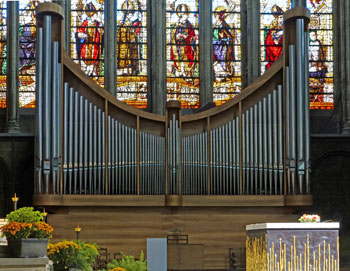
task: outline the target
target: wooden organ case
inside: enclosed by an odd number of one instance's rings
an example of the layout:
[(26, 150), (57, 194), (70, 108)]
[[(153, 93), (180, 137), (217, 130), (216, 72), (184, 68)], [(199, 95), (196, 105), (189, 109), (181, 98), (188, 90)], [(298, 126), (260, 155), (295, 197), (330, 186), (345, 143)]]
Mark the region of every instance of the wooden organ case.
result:
[(90, 79), (62, 49), (63, 31), (63, 12), (59, 5), (52, 3), (44, 3), (37, 6), (37, 66), (35, 194), (34, 205), (45, 207), (49, 212), (48, 221), (55, 226), (55, 239), (74, 237), (73, 227), (78, 224), (82, 226), (81, 239), (93, 241), (115, 252), (121, 251), (137, 255), (141, 249), (145, 250), (147, 237), (165, 237), (171, 229), (182, 228), (189, 234), (189, 243), (204, 244), (203, 268), (227, 268), (230, 262), (229, 249), (245, 247), (245, 225), (260, 222), (295, 221), (297, 216), (293, 212), (302, 206), (313, 205), (310, 190), (308, 63), (307, 29), (309, 14), (307, 9), (298, 7), (286, 12), (284, 16), (284, 37), (283, 54), (265, 73), (233, 99), (222, 105), (196, 114), (182, 116), (179, 101), (168, 101), (165, 116), (156, 115), (133, 108), (121, 102)]

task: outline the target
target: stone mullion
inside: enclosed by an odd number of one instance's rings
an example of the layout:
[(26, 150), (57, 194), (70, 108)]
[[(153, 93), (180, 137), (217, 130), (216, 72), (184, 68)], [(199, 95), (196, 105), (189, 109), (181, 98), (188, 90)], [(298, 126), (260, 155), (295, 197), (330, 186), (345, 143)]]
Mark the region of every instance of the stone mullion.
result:
[(7, 108), (6, 113), (7, 117), (5, 127), (5, 132), (12, 133), (16, 133), (20, 132), (19, 123), (19, 115), (18, 111), (19, 107), (19, 92), (18, 94), (19, 88), (19, 36), (18, 37), (19, 29), (19, 1), (8, 1), (7, 4), (7, 67), (7, 95), (6, 104)]
[[(116, 96), (116, 86), (117, 82), (116, 73), (116, 15), (117, 0), (105, 0), (104, 7), (105, 14), (104, 21), (104, 88), (108, 91), (114, 96)], [(108, 61), (113, 60), (115, 61)]]
[(201, 107), (208, 103), (213, 101), (213, 52), (212, 37), (213, 33), (212, 24), (212, 1), (204, 0), (199, 0), (199, 59), (199, 81), (200, 95), (199, 99)]
[(165, 115), (166, 93), (167, 92), (166, 85), (166, 10), (165, 6), (166, 2), (165, 0), (147, 0), (147, 44), (148, 48), (147, 69), (148, 76), (147, 85), (147, 105), (148, 111), (156, 114)]

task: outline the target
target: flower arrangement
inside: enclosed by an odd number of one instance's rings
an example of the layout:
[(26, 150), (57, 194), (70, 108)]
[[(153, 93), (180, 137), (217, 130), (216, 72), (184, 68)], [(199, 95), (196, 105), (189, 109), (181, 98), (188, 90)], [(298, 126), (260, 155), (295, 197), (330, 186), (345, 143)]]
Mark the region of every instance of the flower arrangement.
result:
[(118, 261), (117, 259), (112, 260), (112, 262), (107, 265), (108, 269), (108, 271), (147, 271), (147, 264), (145, 259), (144, 258), (144, 254), (142, 250), (140, 256), (139, 260), (135, 260), (133, 256), (122, 254), (122, 259)]
[(303, 214), (303, 216), (301, 216), (298, 220), (299, 222), (306, 223), (316, 223), (320, 222), (320, 216), (318, 215), (313, 214), (311, 215), (307, 214)]
[(5, 217), (8, 219), (8, 224), (1, 227), (2, 235), (6, 237), (9, 240), (23, 239), (34, 238), (44, 239), (52, 237), (53, 227), (43, 221), (43, 217), (40, 211), (36, 211), (31, 207), (24, 207), (12, 212)]
[(53, 263), (55, 265), (62, 265), (66, 267), (69, 265), (75, 265), (79, 268), (85, 271), (89, 271), (92, 270), (91, 264), (95, 264), (96, 258), (99, 254), (97, 245), (95, 244), (86, 243), (82, 241), (74, 241), (64, 240), (53, 245), (51, 242), (48, 246), (48, 251), (47, 253), (49, 258)]

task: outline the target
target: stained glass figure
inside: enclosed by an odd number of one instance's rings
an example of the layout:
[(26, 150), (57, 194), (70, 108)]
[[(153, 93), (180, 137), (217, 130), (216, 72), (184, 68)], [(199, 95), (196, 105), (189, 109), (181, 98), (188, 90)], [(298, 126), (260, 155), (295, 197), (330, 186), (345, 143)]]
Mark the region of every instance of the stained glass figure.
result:
[(6, 106), (6, 65), (7, 47), (6, 43), (7, 37), (7, 29), (6, 22), (7, 24), (6, 9), (6, 3), (7, 2), (4, 1), (0, 2), (0, 108), (5, 108)]
[(282, 54), (283, 36), (283, 16), (284, 12), (290, 8), (290, 0), (261, 0), (260, 5), (261, 23), (260, 38), (262, 46), (261, 47), (261, 73), (264, 73), (278, 58)]
[(24, 0), (20, 1), (19, 8), (19, 103), (20, 107), (33, 108), (35, 107), (35, 78), (36, 70), (35, 61), (36, 53), (35, 49), (36, 35), (36, 24), (35, 9), (36, 5), (43, 1)]
[(176, 1), (178, 0), (166, 0), (166, 36), (167, 44), (166, 48), (167, 66), (167, 100), (180, 100), (183, 108), (195, 108), (199, 106), (199, 67), (198, 63), (199, 51), (198, 40), (199, 36), (198, 31), (198, 0), (194, 1), (188, 0)]
[(310, 10), (311, 14), (311, 18), (309, 26), (309, 71), (310, 77), (309, 81), (310, 91), (310, 109), (333, 109), (334, 106), (333, 101), (333, 50), (332, 11), (332, 0), (307, 0), (307, 6)]
[(104, 0), (91, 0), (87, 1), (79, 0), (71, 0), (71, 56), (74, 61), (80, 65), (82, 70), (96, 82), (103, 87), (104, 85), (104, 67), (103, 63), (104, 55), (103, 49), (104, 17)]
[(117, 1), (117, 86), (117, 98), (137, 108), (147, 108), (147, 22), (147, 0), (126, 0), (126, 1)]
[(214, 83), (214, 92), (213, 99), (216, 104), (219, 105), (224, 103), (240, 92), (241, 88), (241, 59), (240, 36), (240, 0), (212, 0), (213, 16), (213, 61)]

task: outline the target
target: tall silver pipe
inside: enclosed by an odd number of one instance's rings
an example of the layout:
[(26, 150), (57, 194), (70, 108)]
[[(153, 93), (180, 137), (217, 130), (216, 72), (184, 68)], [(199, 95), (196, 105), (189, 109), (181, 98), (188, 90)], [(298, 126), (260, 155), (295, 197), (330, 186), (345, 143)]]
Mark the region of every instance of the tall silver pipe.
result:
[(303, 181), (305, 173), (304, 147), (305, 133), (305, 127), (304, 129), (305, 121), (305, 50), (304, 19), (296, 19), (296, 62), (297, 95), (297, 148), (298, 168), (299, 188), (299, 192), (303, 195)]
[(68, 83), (64, 83), (64, 106), (63, 111), (64, 109), (63, 124), (63, 194), (67, 193), (67, 189), (68, 169), (68, 162), (69, 164), (68, 155), (68, 144), (69, 136), (68, 138), (69, 126), (68, 120), (69, 114), (69, 85)]
[(84, 99), (84, 132), (83, 130), (84, 135), (83, 137), (84, 141), (83, 162), (84, 172), (83, 176), (84, 180), (84, 194), (88, 194), (90, 192), (88, 189), (88, 184), (87, 179), (88, 181), (88, 177), (89, 171), (88, 173), (89, 163), (89, 158), (88, 147), (90, 134), (88, 133), (89, 121), (88, 117), (89, 111), (89, 104), (87, 99)]
[(68, 183), (68, 194), (72, 194), (73, 173), (73, 163), (74, 165), (73, 157), (73, 153), (74, 145), (73, 147), (74, 141), (73, 121), (74, 113), (74, 89), (70, 87), (69, 94), (69, 112), (68, 116), (69, 120), (68, 144), (68, 178), (69, 182)]
[(223, 194), (223, 174), (223, 162), (222, 158), (223, 148), (222, 144), (223, 138), (222, 131), (223, 126), (222, 126), (218, 128), (218, 138), (217, 136), (218, 142), (218, 152), (217, 150), (218, 164), (219, 175), (218, 180), (218, 194), (221, 195)]
[(52, 54), (51, 45), (51, 31), (52, 23), (51, 16), (44, 16), (43, 49), (43, 106), (43, 168), (45, 189), (45, 193), (48, 194), (49, 192), (49, 183), (51, 167), (51, 110), (51, 58)]
[(232, 192), (234, 196), (235, 195), (237, 194), (237, 190), (236, 189), (238, 180), (237, 177), (237, 173), (238, 169), (237, 164), (236, 158), (237, 160), (237, 156), (236, 154), (238, 150), (237, 150), (236, 146), (237, 142), (236, 128), (236, 121), (237, 120), (233, 119), (232, 124), (232, 139), (233, 143), (232, 152), (232, 157), (233, 175), (233, 188)]
[(263, 158), (264, 178), (264, 189), (265, 195), (267, 195), (268, 189), (267, 190), (268, 178), (268, 132), (267, 125), (268, 127), (267, 110), (267, 99), (265, 96), (263, 99)]
[(290, 166), (290, 173), (291, 187), (288, 187), (288, 192), (294, 194), (295, 194), (295, 190), (296, 160), (296, 88), (295, 84), (296, 80), (295, 71), (296, 67), (295, 62), (295, 45), (289, 45), (289, 65), (290, 77), (289, 75), (290, 83), (290, 92), (289, 90), (290, 98), (290, 135), (289, 140), (290, 138), (290, 158), (289, 162)]
[(35, 140), (36, 151), (35, 153), (36, 157), (35, 166), (36, 170), (35, 174), (36, 182), (35, 193), (39, 194), (43, 191), (41, 190), (42, 186), (42, 173), (43, 151), (43, 122), (42, 124), (43, 118), (43, 83), (42, 79), (43, 69), (43, 29), (38, 27), (36, 34), (37, 39), (36, 40), (36, 70), (37, 68), (36, 77), (36, 113), (35, 124), (36, 128), (35, 131), (35, 135), (36, 142)]
[(101, 145), (102, 150), (101, 155), (102, 155), (101, 164), (102, 167), (101, 168), (102, 173), (101, 176), (102, 187), (101, 194), (105, 194), (108, 193), (108, 187), (106, 187), (106, 120), (105, 122), (106, 118), (105, 112), (102, 112), (101, 118), (102, 128), (101, 126), (102, 136), (101, 140), (102, 142), (102, 147)]
[(203, 184), (204, 182), (204, 188), (203, 192), (206, 196), (208, 193), (208, 132), (205, 132), (204, 135), (204, 156), (205, 170), (204, 179)]
[(254, 107), (254, 194), (257, 195), (258, 195), (258, 104), (255, 104)]
[(273, 127), (273, 153), (273, 157), (274, 187), (274, 194), (278, 194), (278, 144), (278, 107), (277, 92), (275, 89), (272, 94), (272, 109), (273, 115), (272, 113), (273, 121), (272, 119)]
[(251, 161), (250, 152), (250, 137), (251, 139), (250, 130), (250, 112), (247, 108), (245, 121), (246, 133), (246, 182), (246, 188), (245, 192), (246, 194), (250, 194), (250, 159)]
[(283, 103), (283, 90), (282, 85), (278, 85), (278, 164), (280, 193), (282, 196), (284, 189), (284, 184), (283, 180), (284, 176), (283, 171), (283, 109), (282, 111)]
[(218, 144), (216, 133), (217, 128), (216, 128), (211, 131), (213, 131), (212, 138), (212, 146), (213, 152), (212, 150), (213, 156), (212, 160), (213, 162), (213, 166), (212, 168), (213, 176), (211, 184), (212, 184), (212, 190), (211, 190), (213, 195), (216, 195), (216, 191), (217, 173), (217, 165), (216, 154), (217, 142)]
[(309, 34), (307, 30), (305, 33), (305, 62), (304, 60), (305, 66), (305, 178), (306, 194), (310, 194), (310, 166), (311, 168), (310, 161), (310, 126), (309, 109), (310, 111), (309, 98), (310, 95), (309, 90), (309, 38)]
[(228, 179), (229, 183), (229, 189), (228, 194), (231, 195), (233, 194), (233, 148), (234, 148), (232, 132), (233, 126), (234, 121), (230, 121), (228, 125), (228, 161), (229, 175)]
[(114, 130), (113, 119), (109, 114), (107, 118), (108, 126), (108, 135), (107, 139), (108, 145), (108, 162), (106, 166), (108, 167), (108, 185), (109, 189), (108, 194), (113, 194), (114, 192), (114, 187), (113, 178), (114, 172), (112, 171), (112, 167), (114, 160), (113, 154), (114, 152), (114, 139), (113, 134)]
[(169, 121), (168, 134), (168, 193), (171, 194), (172, 194), (172, 158), (172, 124), (172, 120)]
[(98, 179), (97, 174), (97, 140), (98, 142), (97, 135), (97, 121), (98, 123), (97, 114), (97, 107), (95, 104), (93, 107), (93, 151), (92, 149), (93, 157), (93, 194), (97, 194), (97, 183)]
[(273, 158), (272, 143), (273, 145), (272, 136), (273, 138), (272, 131), (272, 95), (270, 94), (268, 94), (267, 105), (267, 109), (268, 129), (268, 162), (269, 182), (269, 193), (272, 194), (273, 192), (272, 188), (273, 172), (273, 161), (272, 156)]
[(78, 139), (78, 133), (79, 107), (79, 94), (76, 90), (74, 93), (74, 104), (73, 111), (74, 117), (73, 130), (73, 176), (73, 193), (77, 195), (77, 189), (78, 169), (78, 148), (79, 144)]
[(101, 158), (102, 154), (101, 144), (102, 146), (101, 129), (102, 131), (101, 124), (101, 110), (99, 107), (97, 110), (97, 123), (96, 121), (97, 127), (97, 182), (96, 186), (97, 188), (96, 193), (98, 194), (102, 194), (102, 183), (101, 185), (102, 180), (101, 169), (102, 162)]
[(93, 156), (94, 158), (93, 151), (93, 142), (94, 144), (93, 127), (94, 120), (93, 111), (93, 105), (90, 101), (89, 104), (89, 110), (88, 114), (89, 114), (88, 118), (89, 118), (88, 122), (89, 124), (88, 128), (89, 132), (88, 141), (89, 139), (88, 152), (88, 164), (89, 188), (89, 194), (93, 194), (93, 177), (94, 173), (93, 166), (94, 168), (93, 162), (94, 164)]
[(229, 124), (228, 122), (225, 126), (225, 134), (224, 138), (225, 142), (225, 150), (224, 148), (225, 154), (225, 182), (226, 190), (225, 194), (228, 195), (229, 193), (229, 156), (228, 158), (229, 152), (229, 145), (228, 140), (229, 134), (228, 136), (229, 130)]
[(176, 129), (175, 127), (176, 137), (175, 135), (176, 140), (175, 144), (176, 148), (176, 194), (179, 194), (180, 182), (180, 136), (179, 125), (178, 120), (175, 121)]
[(290, 70), (289, 66), (285, 66), (285, 82), (286, 92), (285, 90), (286, 96), (285, 100), (286, 102), (285, 116), (286, 122), (286, 166), (287, 186), (287, 193), (290, 194), (291, 183), (290, 182), (290, 158), (291, 140), (291, 136), (290, 138), (291, 132), (290, 133), (291, 126), (290, 101), (291, 97), (290, 88)]
[(186, 158), (187, 152), (185, 152), (186, 144), (186, 137), (182, 137), (182, 173), (182, 184), (183, 182), (182, 190), (182, 194), (186, 195), (187, 186), (186, 173)]
[(213, 130), (214, 129), (210, 130), (210, 170), (211, 168), (210, 172), (211, 176), (210, 177), (210, 190), (211, 194), (213, 194), (213, 190), (214, 172), (214, 154), (213, 156), (214, 151), (213, 134), (214, 134)]
[(58, 91), (56, 92), (57, 96), (56, 100), (57, 106), (57, 125), (58, 129), (57, 138), (57, 145), (56, 143), (57, 149), (57, 161), (58, 169), (57, 180), (58, 178), (56, 189), (56, 193), (60, 193), (61, 190), (60, 185), (62, 162), (62, 152), (61, 148), (62, 136), (61, 137), (62, 126), (61, 121), (62, 123), (62, 118), (61, 114), (62, 110), (62, 95), (61, 97), (62, 89), (62, 64), (58, 63), (58, 78), (57, 83), (58, 87)]
[(144, 133), (142, 132), (140, 132), (140, 194), (143, 195), (144, 193)]
[(250, 192), (248, 193), (253, 194), (254, 194), (254, 168), (255, 170), (254, 161), (255, 161), (254, 154), (254, 132), (255, 134), (254, 127), (254, 109), (252, 106), (250, 109), (250, 124), (249, 122), (250, 128), (250, 135), (249, 133), (250, 139)]
[[(122, 158), (123, 164), (123, 186), (122, 188), (123, 194), (128, 194), (128, 192), (127, 188), (129, 180), (128, 171), (129, 162), (128, 159), (129, 158), (128, 155), (129, 140), (128, 135), (128, 127), (124, 125), (122, 125), (123, 129), (123, 139), (124, 143), (123, 150), (123, 160)], [(149, 179), (150, 175), (149, 177), (148, 175), (148, 181)], [(148, 171), (149, 173), (149, 168)]]
[(263, 175), (264, 171), (263, 168), (264, 167), (263, 160), (263, 105), (261, 99), (258, 103), (258, 147), (259, 145), (258, 152), (258, 161), (259, 181), (259, 194), (262, 194), (263, 188)]
[[(83, 150), (83, 142), (84, 138), (83, 131), (84, 125), (83, 127), (84, 105), (84, 97), (82, 96), (80, 96), (79, 103), (79, 152), (78, 150), (79, 158), (78, 157), (79, 161), (78, 167), (79, 173), (79, 194), (82, 194), (83, 186), (83, 170), (84, 166), (83, 155), (84, 157)], [(78, 125), (78, 123), (75, 124)]]
[(114, 152), (115, 160), (114, 164), (115, 170), (115, 193), (117, 196), (120, 192), (119, 191), (119, 183), (120, 179), (119, 174), (120, 174), (119, 161), (120, 163), (119, 157), (120, 153), (119, 136), (119, 124), (117, 120), (115, 120), (114, 123), (114, 137), (113, 137), (115, 140), (115, 154)]
[(240, 194), (240, 159), (242, 159), (240, 155), (239, 147), (241, 143), (240, 141), (239, 130), (239, 119), (240, 118), (236, 117), (236, 122), (235, 120), (236, 126), (236, 137), (235, 135), (236, 141), (236, 164), (237, 182), (237, 194)]
[(51, 188), (53, 194), (55, 194), (56, 184), (58, 181), (57, 175), (58, 171), (58, 160), (57, 162), (58, 156), (57, 143), (59, 130), (58, 129), (57, 99), (58, 87), (58, 42), (54, 42), (52, 50), (52, 57), (51, 68), (52, 72), (51, 77), (52, 77), (51, 88), (51, 99), (50, 103), (52, 110), (51, 115), (52, 113), (51, 137), (52, 142), (51, 147), (51, 177), (52, 181)]
[(242, 168), (242, 176), (243, 174), (242, 181), (242, 187), (243, 185), (242, 193), (245, 194), (246, 188), (246, 117), (245, 113), (242, 113)]

